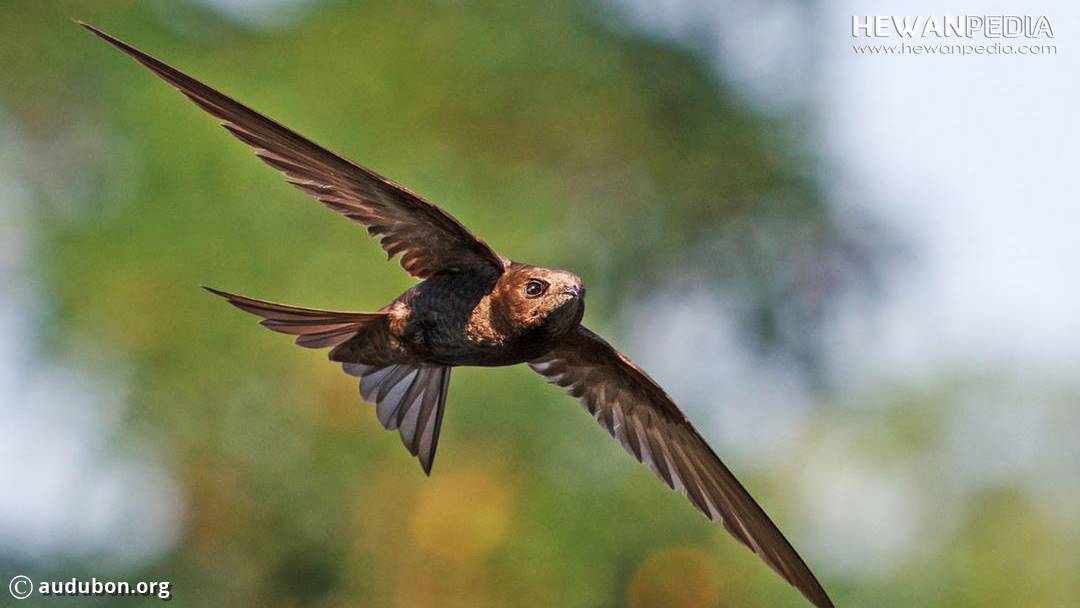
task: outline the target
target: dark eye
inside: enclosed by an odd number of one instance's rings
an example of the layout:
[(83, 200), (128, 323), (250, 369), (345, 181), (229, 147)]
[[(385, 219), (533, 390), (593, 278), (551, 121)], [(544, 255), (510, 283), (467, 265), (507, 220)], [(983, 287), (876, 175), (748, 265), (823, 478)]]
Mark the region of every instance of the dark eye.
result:
[(536, 279), (531, 279), (526, 283), (525, 290), (526, 297), (534, 298), (540, 296), (547, 290), (548, 286), (546, 282)]

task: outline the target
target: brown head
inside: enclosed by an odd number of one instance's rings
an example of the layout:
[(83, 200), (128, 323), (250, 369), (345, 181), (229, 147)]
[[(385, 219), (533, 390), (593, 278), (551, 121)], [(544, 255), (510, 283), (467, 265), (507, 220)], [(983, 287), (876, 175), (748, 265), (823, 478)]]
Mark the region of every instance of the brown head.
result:
[(536, 329), (550, 335), (561, 335), (575, 328), (581, 321), (584, 311), (584, 288), (580, 278), (568, 271), (512, 263), (506, 269), (492, 292), (493, 315), (497, 318), (499, 324), (515, 333)]

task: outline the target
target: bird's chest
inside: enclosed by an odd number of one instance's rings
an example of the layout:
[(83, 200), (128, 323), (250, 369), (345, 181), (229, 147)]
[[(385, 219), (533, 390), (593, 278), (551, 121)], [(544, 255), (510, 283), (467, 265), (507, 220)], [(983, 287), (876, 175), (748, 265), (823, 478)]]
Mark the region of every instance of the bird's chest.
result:
[(401, 338), (407, 347), (419, 358), (436, 363), (451, 365), (473, 364), (473, 360), (484, 355), (486, 343), (472, 339), (471, 328), (474, 311), (484, 296), (483, 292), (467, 284), (436, 277), (421, 284), (412, 291), (408, 300), (410, 310)]
[(500, 326), (492, 312), (491, 299), (486, 294), (476, 299), (461, 297), (460, 292), (444, 292), (437, 297), (431, 292), (422, 300), (414, 301), (405, 337), (416, 354), (430, 361), (450, 365), (500, 366), (520, 363), (536, 358), (551, 349), (542, 336), (510, 331)]
[(406, 337), (415, 352), (423, 358), (434, 362), (449, 365), (481, 365), (488, 366), (507, 365), (519, 362), (513, 354), (513, 345), (471, 322), (469, 317), (440, 311), (430, 311), (415, 318)]

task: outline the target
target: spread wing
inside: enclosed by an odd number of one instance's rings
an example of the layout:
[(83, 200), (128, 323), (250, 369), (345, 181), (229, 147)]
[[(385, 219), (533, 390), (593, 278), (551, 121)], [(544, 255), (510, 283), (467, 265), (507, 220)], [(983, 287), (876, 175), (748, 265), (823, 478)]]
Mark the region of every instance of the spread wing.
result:
[(692, 503), (712, 520), (721, 520), (728, 531), (753, 551), (816, 606), (832, 608), (833, 604), (804, 562), (765, 513), (717, 456), (666, 393), (644, 372), (604, 340), (584, 327), (580, 327), (548, 355), (529, 363), (530, 367), (554, 383), (564, 387), (638, 460), (647, 464), (656, 476), (688, 497)]
[(451, 215), (401, 186), (328, 150), (176, 69), (85, 23), (78, 24), (125, 52), (185, 95), (196, 104), (221, 121), (222, 126), (243, 142), (256, 149), (256, 155), (269, 165), (285, 174), (291, 184), (318, 199), (330, 208), (367, 227), (370, 234), (379, 238), (390, 259), (399, 253), (402, 268), (422, 280), (440, 272), (480, 272), (497, 279), (503, 269), (503, 261), (488, 245), (474, 235)]

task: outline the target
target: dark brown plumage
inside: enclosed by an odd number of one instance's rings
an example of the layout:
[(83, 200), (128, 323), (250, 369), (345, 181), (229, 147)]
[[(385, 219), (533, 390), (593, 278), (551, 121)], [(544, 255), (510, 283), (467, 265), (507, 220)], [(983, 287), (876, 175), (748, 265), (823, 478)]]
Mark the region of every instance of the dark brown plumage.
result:
[(378, 418), (387, 429), (397, 429), (404, 444), (429, 474), (434, 459), (451, 369), (457, 365), (500, 366), (525, 363), (552, 382), (566, 388), (631, 454), (713, 520), (717, 520), (819, 608), (833, 605), (802, 559), (662, 389), (648, 375), (601, 338), (580, 324), (584, 310), (584, 291), (580, 279), (569, 272), (517, 263), (501, 257), (449, 214), (401, 186), (343, 158), (168, 65), (87, 24), (79, 24), (128, 54), (219, 120), (224, 128), (256, 150), (257, 157), (286, 175), (290, 183), (366, 228), (379, 239), (389, 258), (399, 255), (402, 267), (422, 281), (376, 312), (336, 312), (276, 304), (210, 289), (240, 309), (264, 318), (261, 323), (271, 330), (297, 336), (296, 343), (307, 348), (330, 348), (329, 359), (341, 362), (346, 373), (359, 377), (362, 398), (375, 402)]

